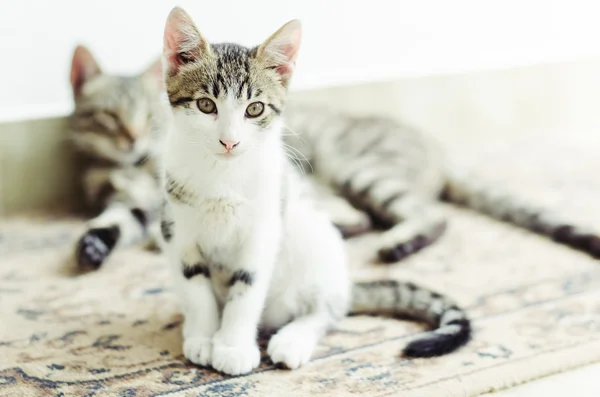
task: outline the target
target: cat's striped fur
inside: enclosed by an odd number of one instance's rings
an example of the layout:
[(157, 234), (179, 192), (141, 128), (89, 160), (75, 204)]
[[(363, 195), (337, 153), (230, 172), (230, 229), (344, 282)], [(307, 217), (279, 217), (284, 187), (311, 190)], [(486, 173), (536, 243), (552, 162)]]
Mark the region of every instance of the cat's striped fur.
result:
[(368, 227), (367, 217), (353, 211), (357, 209), (367, 212), (373, 221), (388, 228), (382, 235), (379, 256), (383, 262), (394, 262), (418, 251), (435, 241), (445, 229), (446, 221), (439, 212), (436, 203), (440, 199), (464, 206), (492, 217), (549, 237), (558, 242), (600, 258), (600, 238), (596, 233), (557, 216), (550, 211), (506, 193), (501, 187), (490, 185), (472, 172), (450, 166), (433, 140), (422, 132), (384, 117), (354, 117), (321, 108), (297, 106), (288, 108), (285, 119), (290, 132), (285, 139), (288, 144), (301, 153), (302, 168), (320, 182), (332, 188), (331, 193), (348, 200), (354, 208), (335, 198), (330, 213), (335, 223), (350, 234), (361, 232)]

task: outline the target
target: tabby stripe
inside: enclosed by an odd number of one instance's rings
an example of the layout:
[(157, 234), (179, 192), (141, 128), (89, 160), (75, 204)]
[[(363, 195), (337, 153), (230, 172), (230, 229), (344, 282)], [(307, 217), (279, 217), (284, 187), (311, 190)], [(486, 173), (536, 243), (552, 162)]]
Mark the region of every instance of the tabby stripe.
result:
[(212, 95), (216, 98), (218, 98), (220, 94), (220, 90), (218, 81), (217, 80), (213, 80), (213, 85), (212, 89), (213, 89)]
[(380, 144), (383, 139), (384, 139), (385, 135), (384, 133), (380, 133), (379, 135), (375, 137), (371, 140), (366, 142), (355, 154), (355, 156), (360, 157), (361, 157), (373, 149), (373, 146), (376, 146)]
[(170, 103), (172, 107), (176, 107), (181, 106), (194, 101), (194, 99), (190, 97), (181, 97), (183, 98), (173, 99), (169, 98)]
[(200, 263), (195, 264), (190, 266), (183, 264), (183, 274), (186, 279), (190, 279), (198, 275), (202, 275), (207, 278), (210, 278), (210, 272), (209, 267), (201, 263)]
[(172, 221), (168, 221), (163, 219), (162, 221), (161, 219), (160, 225), (161, 233), (165, 241), (168, 242), (172, 239), (173, 235), (173, 228), (174, 222)]
[(186, 191), (183, 186), (175, 180), (168, 174), (166, 176), (166, 190), (169, 196), (176, 202), (182, 204), (189, 204), (194, 199), (194, 195), (191, 193)]
[(237, 270), (232, 276), (229, 282), (229, 287), (231, 287), (236, 284), (236, 283), (241, 282), (249, 286), (251, 286), (254, 280), (254, 276), (250, 273), (248, 271), (242, 270)]
[(281, 114), (281, 110), (279, 108), (272, 104), (268, 104), (269, 107), (278, 115), (280, 115)]

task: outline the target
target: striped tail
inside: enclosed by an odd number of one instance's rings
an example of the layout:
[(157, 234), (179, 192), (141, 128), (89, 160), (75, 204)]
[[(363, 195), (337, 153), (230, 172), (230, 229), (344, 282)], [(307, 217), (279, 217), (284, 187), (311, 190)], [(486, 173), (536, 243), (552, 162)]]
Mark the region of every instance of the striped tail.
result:
[(471, 336), (471, 326), (465, 312), (459, 308), (448, 298), (410, 283), (403, 283), (393, 280), (384, 280), (380, 281), (354, 283), (351, 314), (371, 313), (410, 317), (427, 323), (434, 329), (427, 332), (422, 336), (410, 342), (403, 350), (403, 355), (407, 357), (430, 357), (442, 355), (452, 352), (467, 343)]
[(498, 220), (510, 223), (520, 227), (551, 238), (552, 240), (588, 254), (595, 258), (600, 258), (600, 235), (554, 214), (549, 210), (533, 205), (484, 183), (469, 175), (450, 174), (448, 178), (446, 187), (442, 195), (443, 200), (469, 208)]

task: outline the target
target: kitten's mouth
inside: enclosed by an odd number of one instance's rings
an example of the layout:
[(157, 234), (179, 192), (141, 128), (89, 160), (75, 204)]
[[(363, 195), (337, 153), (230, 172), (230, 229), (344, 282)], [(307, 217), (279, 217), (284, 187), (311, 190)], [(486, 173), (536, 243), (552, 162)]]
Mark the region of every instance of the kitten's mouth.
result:
[(230, 151), (226, 151), (224, 152), (218, 153), (218, 156), (222, 158), (229, 159), (236, 157), (237, 157), (237, 153), (234, 153)]

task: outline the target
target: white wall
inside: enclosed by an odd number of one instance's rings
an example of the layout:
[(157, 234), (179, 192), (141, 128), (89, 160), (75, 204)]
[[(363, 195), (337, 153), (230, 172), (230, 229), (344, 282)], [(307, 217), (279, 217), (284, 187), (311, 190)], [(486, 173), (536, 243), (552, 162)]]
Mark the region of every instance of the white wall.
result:
[(258, 43), (290, 19), (299, 18), (304, 22), (305, 34), (293, 89), (299, 89), (410, 76), (505, 67), (581, 57), (600, 55), (600, 2), (593, 0), (300, 0), (293, 1), (275, 0), (181, 0), (177, 1), (107, 0), (94, 1), (74, 0), (0, 0), (0, 119), (68, 111), (70, 104), (68, 75), (72, 50), (79, 41), (90, 47), (108, 72), (133, 73), (144, 67), (161, 50), (163, 25), (167, 14), (174, 5), (181, 5), (193, 16), (204, 35), (211, 41), (234, 41), (249, 45)]

